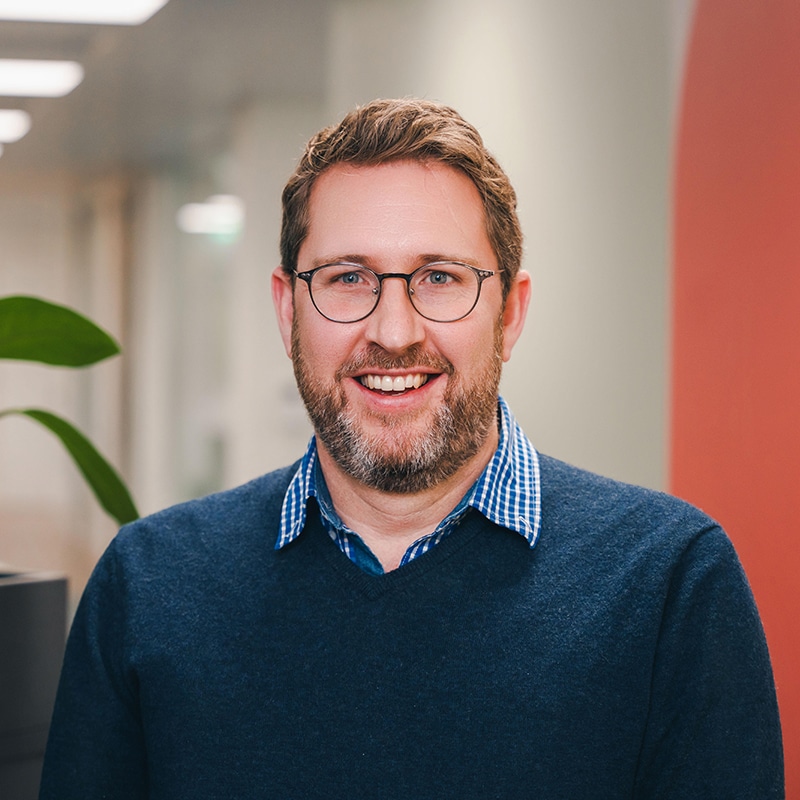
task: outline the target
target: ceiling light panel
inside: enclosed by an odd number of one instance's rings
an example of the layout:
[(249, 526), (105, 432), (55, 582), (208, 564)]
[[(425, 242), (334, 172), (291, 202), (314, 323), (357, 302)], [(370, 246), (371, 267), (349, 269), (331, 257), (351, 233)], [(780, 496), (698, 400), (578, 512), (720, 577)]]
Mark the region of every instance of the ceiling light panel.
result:
[(226, 235), (234, 236), (241, 231), (244, 220), (244, 204), (240, 198), (230, 195), (213, 195), (203, 203), (190, 203), (183, 206), (178, 211), (177, 220), (178, 226), (182, 231), (195, 234)]
[(0, 109), (0, 143), (11, 143), (17, 141), (27, 134), (31, 126), (31, 119), (29, 114), (23, 110), (11, 109)]
[(69, 93), (83, 80), (84, 72), (80, 64), (70, 61), (43, 61), (12, 59), (0, 59), (0, 96), (31, 97), (60, 97)]
[(164, 6), (168, 0), (0, 0), (0, 20), (101, 24), (137, 25), (143, 23)]

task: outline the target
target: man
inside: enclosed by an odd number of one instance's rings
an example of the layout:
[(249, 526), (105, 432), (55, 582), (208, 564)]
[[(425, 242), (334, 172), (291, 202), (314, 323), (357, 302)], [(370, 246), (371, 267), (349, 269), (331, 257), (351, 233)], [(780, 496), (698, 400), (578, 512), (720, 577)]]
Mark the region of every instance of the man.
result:
[(521, 245), (513, 188), (474, 130), (453, 111), (428, 102), (374, 101), (313, 138), (285, 190), (281, 266), (272, 277), (279, 326), (316, 434), (301, 461), (240, 488), (162, 512), (123, 529), (96, 567), (70, 635), (43, 776), (42, 798), (771, 798), (783, 795), (780, 731), (767, 649), (752, 598), (731, 545), (716, 523), (674, 498), (601, 479), (536, 453), (498, 393), (499, 372), (523, 329), (531, 281), (520, 269)]

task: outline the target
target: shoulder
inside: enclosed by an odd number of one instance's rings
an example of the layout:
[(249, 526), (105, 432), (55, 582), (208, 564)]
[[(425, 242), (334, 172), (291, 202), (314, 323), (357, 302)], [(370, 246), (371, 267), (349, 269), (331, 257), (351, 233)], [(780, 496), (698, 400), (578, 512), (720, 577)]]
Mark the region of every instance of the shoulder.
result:
[(729, 539), (717, 522), (701, 510), (680, 499), (665, 493), (621, 482), (580, 469), (542, 454), (540, 461), (542, 492), (542, 522), (541, 545), (571, 557), (582, 553), (593, 562), (601, 563), (605, 560), (617, 564), (638, 561), (660, 565), (660, 569), (669, 570), (692, 551), (703, 552), (707, 558), (728, 560), (735, 555)]
[(232, 613), (242, 616), (262, 594), (258, 589), (273, 569), (275, 561), (275, 543), (284, 493), (295, 471), (296, 465), (269, 473), (239, 487), (177, 505), (138, 520), (123, 527), (100, 558), (83, 593), (73, 630), (87, 630), (86, 637), (104, 641), (104, 647), (117, 647), (117, 656), (123, 660), (162, 650), (163, 642), (184, 642), (204, 626), (216, 625), (223, 630)]
[(724, 608), (735, 609), (739, 620), (747, 620), (757, 639), (758, 617), (748, 582), (732, 542), (719, 524), (700, 509), (671, 495), (605, 478), (545, 456), (540, 456), (542, 491), (542, 526), (537, 550), (559, 592), (572, 592), (579, 602), (589, 596), (602, 603), (621, 603), (621, 615), (638, 619), (649, 614), (672, 620), (678, 628), (696, 616), (698, 630)]
[(643, 524), (650, 523), (687, 525), (703, 529), (716, 526), (716, 522), (701, 510), (682, 500), (666, 493), (622, 482), (587, 471), (545, 455), (540, 455), (543, 513), (545, 509), (552, 521), (569, 520), (570, 524)]
[(284, 496), (288, 485), (297, 468), (296, 464), (261, 476), (241, 486), (197, 499), (181, 503), (140, 519), (123, 527), (112, 542), (105, 556), (128, 564), (135, 563), (137, 567), (168, 565), (174, 570), (207, 560), (223, 566), (227, 560), (247, 557), (253, 550), (268, 551), (274, 544)]

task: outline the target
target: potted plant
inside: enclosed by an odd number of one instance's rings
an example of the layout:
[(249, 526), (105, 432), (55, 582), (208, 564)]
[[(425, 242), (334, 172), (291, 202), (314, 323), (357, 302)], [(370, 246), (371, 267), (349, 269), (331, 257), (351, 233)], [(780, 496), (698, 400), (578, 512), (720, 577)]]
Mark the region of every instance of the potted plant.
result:
[[(94, 364), (119, 353), (121, 348), (112, 337), (84, 316), (67, 307), (29, 296), (9, 296), (0, 299), (0, 358), (38, 362), (50, 365), (77, 368)], [(74, 425), (52, 412), (37, 408), (14, 408), (0, 411), (0, 416), (22, 415), (44, 426), (59, 438), (83, 475), (100, 504), (120, 525), (138, 518), (138, 512), (127, 488), (115, 469)]]

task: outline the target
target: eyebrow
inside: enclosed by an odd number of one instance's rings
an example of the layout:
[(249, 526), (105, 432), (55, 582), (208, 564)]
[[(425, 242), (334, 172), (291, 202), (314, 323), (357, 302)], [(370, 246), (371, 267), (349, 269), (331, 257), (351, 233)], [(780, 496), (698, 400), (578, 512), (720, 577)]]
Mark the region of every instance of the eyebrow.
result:
[[(379, 272), (377, 261), (369, 256), (351, 253), (323, 257), (312, 260), (311, 269), (326, 265), (348, 263), (369, 268), (376, 272)], [(426, 253), (413, 258), (413, 266), (412, 270), (428, 264), (439, 262), (451, 262), (462, 263), (479, 268), (484, 268), (477, 259), (469, 258), (451, 254), (447, 255), (440, 253)]]

